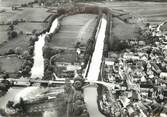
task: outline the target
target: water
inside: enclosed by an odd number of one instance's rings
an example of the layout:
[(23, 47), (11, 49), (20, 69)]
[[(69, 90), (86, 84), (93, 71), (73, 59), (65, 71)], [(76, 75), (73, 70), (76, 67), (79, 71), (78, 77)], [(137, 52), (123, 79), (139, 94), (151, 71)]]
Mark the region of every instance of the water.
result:
[(95, 87), (86, 87), (84, 90), (84, 100), (86, 104), (90, 117), (104, 117), (104, 115), (102, 115), (98, 109), (97, 100), (97, 94), (98, 96), (97, 92), (97, 88)]
[[(45, 36), (51, 33), (54, 33), (55, 30), (58, 26), (58, 19), (55, 19), (53, 22), (51, 27), (49, 31), (44, 34), (43, 34), (38, 37), (39, 39), (36, 43), (35, 41), (34, 57), (33, 56), (34, 62), (34, 64), (31, 70), (31, 78), (42, 78), (44, 73), (44, 64), (43, 51), (43, 47), (45, 44)], [(25, 100), (29, 100), (38, 96), (47, 90), (49, 89), (45, 89), (38, 86), (32, 86), (34, 87), (20, 88), (10, 88), (8, 92), (4, 96), (0, 97), (0, 108), (5, 109), (6, 109), (6, 105), (9, 100), (14, 101), (15, 104), (19, 102), (21, 97), (22, 98)]]
[(14, 98), (17, 94), (17, 93), (23, 89), (24, 88), (10, 88), (6, 94), (4, 96), (0, 97), (0, 108), (5, 109), (6, 109), (6, 105), (9, 100), (14, 100)]
[(14, 99), (15, 104), (18, 103), (19, 103), (21, 97), (22, 98), (25, 100), (29, 100), (38, 96), (44, 92), (48, 90), (45, 88), (38, 87), (36, 86), (31, 86), (33, 87), (29, 87), (25, 88), (18, 92)]
[(87, 79), (91, 81), (95, 81), (98, 80), (99, 75), (100, 71), (101, 64), (102, 60), (103, 51), (104, 43), (105, 35), (107, 23), (106, 19), (102, 18), (101, 21), (101, 26), (98, 32), (97, 39), (94, 52), (92, 56), (92, 59), (90, 65), (89, 72), (87, 78)]
[[(99, 76), (101, 66), (103, 51), (105, 35), (107, 23), (106, 19), (102, 18), (99, 26), (97, 32), (97, 38), (94, 52), (92, 56), (92, 60), (91, 61), (89, 70), (87, 78), (88, 81), (97, 81)], [(90, 117), (104, 117), (104, 115), (99, 111), (97, 103), (97, 96), (98, 96), (97, 92), (97, 88), (95, 87), (86, 87), (84, 90), (84, 98), (88, 111), (90, 115)]]
[(55, 111), (46, 111), (43, 113), (43, 117), (58, 117), (57, 114), (57, 112)]
[(45, 32), (47, 33), (41, 35), (37, 38), (39, 38), (39, 40), (35, 42), (34, 55), (33, 60), (34, 58), (34, 64), (31, 70), (31, 78), (42, 78), (44, 73), (44, 63), (43, 52), (43, 48), (45, 44), (45, 39), (46, 35), (53, 33), (54, 33), (55, 30), (58, 26), (58, 19), (55, 19), (52, 24), (49, 32)]

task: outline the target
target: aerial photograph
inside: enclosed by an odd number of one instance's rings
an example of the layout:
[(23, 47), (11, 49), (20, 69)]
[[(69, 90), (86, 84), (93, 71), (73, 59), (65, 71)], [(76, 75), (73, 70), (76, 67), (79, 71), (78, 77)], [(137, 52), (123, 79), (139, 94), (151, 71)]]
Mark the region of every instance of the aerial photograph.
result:
[(167, 117), (167, 0), (0, 0), (0, 117)]

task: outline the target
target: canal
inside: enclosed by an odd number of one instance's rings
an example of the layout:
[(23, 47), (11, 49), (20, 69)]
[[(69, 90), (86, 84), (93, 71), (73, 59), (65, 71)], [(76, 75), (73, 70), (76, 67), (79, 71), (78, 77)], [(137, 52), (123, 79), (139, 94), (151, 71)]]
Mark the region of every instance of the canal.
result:
[[(96, 41), (95, 49), (94, 50), (91, 61), (87, 77), (88, 82), (89, 81), (97, 81), (99, 77), (101, 66), (103, 54), (103, 50), (104, 46), (105, 35), (107, 24), (106, 16), (104, 15), (101, 20), (98, 27)], [(105, 117), (99, 110), (97, 102), (98, 101), (97, 98), (98, 97), (97, 88), (96, 86), (89, 86), (85, 88), (84, 89), (84, 99), (89, 113), (90, 117)]]

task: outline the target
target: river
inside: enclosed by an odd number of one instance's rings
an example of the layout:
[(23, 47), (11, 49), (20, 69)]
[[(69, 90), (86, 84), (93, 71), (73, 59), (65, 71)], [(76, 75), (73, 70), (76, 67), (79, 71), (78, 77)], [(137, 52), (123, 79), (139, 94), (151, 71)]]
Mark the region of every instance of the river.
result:
[(31, 78), (42, 78), (44, 73), (44, 61), (43, 52), (43, 48), (45, 44), (45, 39), (46, 35), (53, 33), (54, 33), (55, 30), (58, 26), (58, 19), (55, 19), (52, 24), (50, 29), (49, 32), (44, 33), (46, 34), (42, 34), (38, 37), (39, 39), (39, 40), (35, 42), (34, 49), (34, 55), (33, 60), (34, 58), (34, 64), (31, 70)]
[[(106, 29), (107, 25), (107, 21), (106, 20), (103, 16), (99, 24), (96, 37), (96, 43), (95, 48), (93, 53), (92, 58), (90, 65), (89, 71), (87, 76), (87, 80), (90, 81), (97, 81), (99, 77), (100, 70), (102, 61), (103, 51), (105, 36)], [(97, 98), (98, 94), (97, 91), (97, 87), (95, 86), (89, 86), (85, 88), (84, 89), (84, 99), (89, 113), (90, 117), (104, 117), (104, 116), (99, 110), (97, 102)]]
[[(44, 33), (46, 34), (42, 34), (37, 38), (39, 38), (37, 42), (35, 42), (34, 55), (33, 60), (34, 58), (34, 64), (31, 70), (31, 78), (42, 78), (44, 73), (44, 64), (43, 51), (43, 47), (45, 43), (45, 36), (51, 33), (54, 33), (55, 30), (58, 26), (58, 19), (55, 19), (52, 24), (50, 29), (49, 32)], [(5, 109), (6, 109), (6, 105), (9, 100), (13, 100), (15, 103), (19, 102), (20, 98), (22, 97), (23, 99), (27, 99), (27, 100), (31, 98), (33, 98), (39, 95), (43, 92), (47, 90), (47, 89), (42, 88), (38, 86), (31, 86), (33, 87), (19, 88), (10, 88), (9, 90), (4, 96), (0, 97), (0, 108)]]
[[(99, 76), (101, 66), (103, 51), (105, 35), (107, 23), (106, 19), (103, 16), (99, 24), (98, 31), (97, 29), (96, 42), (95, 49), (93, 53), (92, 58), (90, 65), (90, 68), (88, 74), (87, 80), (92, 81), (97, 81)], [(56, 18), (53, 22), (49, 32), (45, 32), (47, 33), (41, 35), (38, 37), (39, 39), (36, 43), (35, 41), (34, 55), (33, 60), (34, 58), (34, 64), (31, 70), (31, 78), (42, 78), (44, 73), (44, 62), (43, 53), (42, 49), (45, 44), (45, 36), (51, 33), (53, 33), (58, 26), (58, 21)], [(15, 89), (13, 88), (9, 89), (9, 92), (4, 96), (0, 98), (1, 102), (4, 98), (5, 101), (0, 103), (0, 107), (3, 108), (1, 107), (5, 108), (5, 106), (8, 100), (15, 100), (17, 103), (22, 96), (24, 100), (25, 99), (29, 99), (34, 97), (40, 95), (43, 91), (44, 90), (37, 86), (35, 87), (31, 87)], [(87, 108), (90, 115), (90, 117), (104, 117), (104, 115), (99, 111), (97, 103), (97, 97), (98, 95), (96, 86), (89, 86), (91, 87), (86, 87), (84, 90), (84, 95)], [(57, 112), (44, 112), (43, 116), (52, 116)]]

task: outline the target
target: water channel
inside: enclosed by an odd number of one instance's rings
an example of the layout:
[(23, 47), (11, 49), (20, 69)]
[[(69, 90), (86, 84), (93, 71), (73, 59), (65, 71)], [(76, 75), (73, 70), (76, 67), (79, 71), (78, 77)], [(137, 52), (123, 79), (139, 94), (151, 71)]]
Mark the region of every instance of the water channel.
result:
[[(107, 24), (107, 22), (105, 18), (103, 16), (99, 24), (97, 32), (96, 43), (95, 48), (93, 53), (92, 58), (90, 65), (89, 71), (87, 76), (87, 80), (92, 81), (97, 81), (99, 77), (100, 70), (102, 61), (103, 49), (104, 45), (105, 35)], [(97, 88), (96, 86), (89, 86), (91, 87), (86, 87), (84, 90), (84, 99), (89, 113), (90, 117), (104, 117), (104, 116), (99, 110), (97, 102), (97, 95), (98, 97)]]
[(39, 40), (35, 42), (34, 55), (33, 60), (34, 58), (34, 64), (31, 70), (31, 78), (42, 78), (44, 73), (44, 63), (43, 52), (43, 48), (45, 44), (45, 39), (46, 35), (53, 33), (54, 33), (55, 30), (58, 26), (58, 19), (55, 19), (52, 24), (49, 32), (45, 32), (47, 33), (41, 35), (37, 38), (39, 38)]
[[(99, 24), (96, 37), (96, 43), (94, 52), (92, 56), (92, 59), (90, 64), (90, 68), (88, 73), (87, 80), (92, 81), (97, 81), (99, 76), (102, 59), (104, 43), (106, 29), (107, 23), (106, 19), (103, 16)], [(33, 60), (34, 58), (34, 64), (31, 70), (31, 78), (42, 78), (44, 73), (44, 64), (43, 51), (42, 49), (45, 44), (45, 36), (51, 33), (53, 33), (58, 26), (58, 21), (56, 18), (53, 22), (49, 32), (45, 32), (47, 33), (41, 35), (38, 37), (39, 39), (36, 43), (35, 41), (34, 55)], [(17, 103), (22, 96), (24, 100), (25, 99), (30, 99), (35, 97), (41, 94), (45, 90), (37, 86), (32, 86), (34, 87), (20, 88), (10, 88), (6, 95), (1, 97), (0, 100), (1, 100), (0, 107), (5, 109), (5, 106), (8, 100), (13, 100)], [(99, 111), (97, 103), (97, 95), (98, 97), (97, 91), (97, 87), (93, 86), (94, 87), (90, 86), (91, 87), (86, 87), (84, 90), (85, 101), (87, 106), (90, 117), (104, 117), (104, 115)], [(49, 112), (46, 112), (45, 111), (44, 116), (48, 116), (49, 114), (53, 115)]]
[[(35, 42), (34, 55), (33, 60), (34, 58), (34, 64), (31, 70), (31, 78), (42, 78), (44, 73), (44, 64), (43, 51), (43, 47), (45, 43), (45, 36), (51, 33), (55, 33), (54, 32), (58, 26), (58, 19), (55, 19), (52, 24), (50, 30), (44, 34), (42, 34), (38, 37), (38, 41)], [(31, 86), (33, 87), (19, 88), (10, 88), (9, 90), (4, 96), (0, 97), (0, 108), (7, 110), (6, 109), (6, 105), (9, 100), (13, 100), (15, 103), (19, 102), (20, 98), (22, 97), (23, 99), (27, 99), (27, 100), (31, 98), (33, 98), (39, 95), (43, 92), (47, 90), (47, 89), (42, 88), (38, 86)]]

